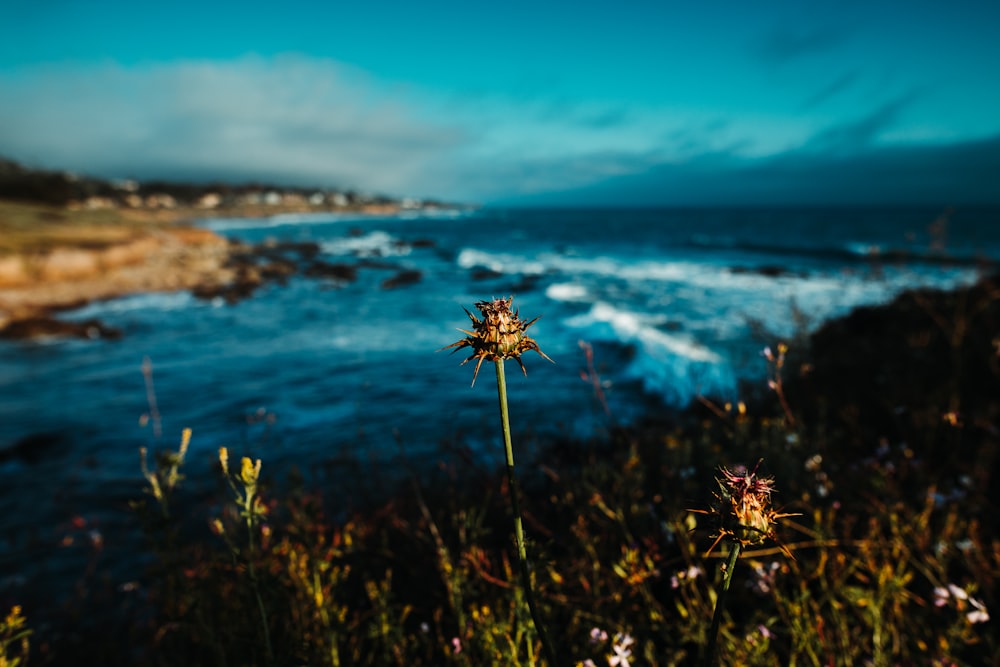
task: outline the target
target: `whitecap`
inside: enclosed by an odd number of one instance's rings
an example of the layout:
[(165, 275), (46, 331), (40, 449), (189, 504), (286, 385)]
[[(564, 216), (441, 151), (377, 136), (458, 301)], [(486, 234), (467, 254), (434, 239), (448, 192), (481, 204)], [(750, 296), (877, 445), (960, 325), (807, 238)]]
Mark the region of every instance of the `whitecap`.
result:
[(465, 248), (459, 253), (456, 261), (459, 267), (465, 269), (480, 267), (486, 268), (497, 273), (516, 273), (534, 275), (544, 274), (549, 268), (544, 262), (521, 255), (498, 253), (492, 253), (470, 248)]
[(656, 328), (655, 324), (662, 324), (649, 316), (620, 309), (605, 302), (598, 302), (593, 305), (587, 317), (594, 322), (603, 322), (609, 324), (617, 337), (624, 342), (641, 342), (650, 352), (663, 351), (698, 362), (711, 363), (719, 363), (721, 359), (718, 354), (688, 338), (666, 332)]
[(571, 283), (556, 283), (548, 286), (545, 292), (546, 296), (552, 300), (559, 301), (575, 302), (588, 300), (589, 293), (586, 287), (578, 283)]
[(177, 291), (173, 292), (152, 292), (123, 296), (112, 299), (92, 302), (79, 308), (67, 313), (67, 319), (77, 319), (100, 318), (105, 316), (137, 311), (172, 312), (189, 307), (196, 299), (187, 291)]
[(719, 354), (700, 343), (691, 336), (667, 332), (657, 328), (665, 323), (662, 319), (651, 315), (625, 310), (606, 302), (597, 302), (587, 313), (569, 318), (565, 322), (568, 326), (586, 330), (584, 337), (603, 339), (610, 338), (620, 343), (635, 346), (637, 354), (623, 373), (640, 381), (647, 390), (657, 394), (670, 404), (681, 405), (700, 394), (728, 396), (735, 390), (735, 381), (732, 368)]
[(211, 218), (201, 221), (200, 226), (216, 232), (229, 232), (239, 230), (266, 229), (294, 225), (315, 225), (337, 223), (359, 219), (363, 216), (331, 213), (312, 213), (310, 214), (282, 214), (264, 217), (244, 218)]
[(412, 250), (410, 245), (383, 231), (377, 230), (358, 236), (348, 236), (322, 242), (320, 246), (323, 253), (330, 255), (351, 255), (361, 257), (395, 257), (409, 255)]

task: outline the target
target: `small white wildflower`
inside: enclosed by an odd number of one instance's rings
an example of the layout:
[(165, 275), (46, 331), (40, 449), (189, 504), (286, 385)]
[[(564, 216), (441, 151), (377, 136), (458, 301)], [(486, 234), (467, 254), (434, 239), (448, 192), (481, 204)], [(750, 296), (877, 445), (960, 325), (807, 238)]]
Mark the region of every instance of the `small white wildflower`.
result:
[(966, 553), (972, 551), (975, 546), (974, 542), (970, 539), (966, 538), (967, 539), (960, 540), (955, 543), (955, 547), (961, 552)]
[(969, 597), (969, 603), (974, 609), (966, 613), (966, 617), (969, 623), (974, 624), (987, 622), (991, 619), (983, 602), (975, 598)]
[(615, 635), (612, 647), (614, 655), (609, 658), (609, 667), (630, 667), (629, 659), (632, 654), (630, 648), (634, 643), (634, 639), (628, 634), (619, 633)]
[[(966, 620), (972, 624), (988, 622), (990, 617), (985, 605), (982, 601), (970, 596), (967, 591), (950, 582), (946, 587), (935, 587), (934, 592), (934, 604), (938, 607), (944, 606), (950, 598), (955, 598), (958, 611), (965, 612)], [(973, 607), (970, 611), (965, 611), (966, 605)]]
[(682, 580), (692, 580), (696, 579), (703, 574), (703, 570), (700, 567), (692, 565), (687, 570), (677, 573), (671, 577), (671, 587), (675, 589), (679, 587)]
[(969, 596), (967, 592), (963, 589), (954, 584), (949, 584), (947, 588), (951, 595), (957, 599), (963, 601), (967, 600)]
[(967, 613), (966, 617), (969, 623), (973, 624), (984, 623), (990, 620), (989, 614), (984, 610), (975, 610)]
[(590, 640), (592, 643), (605, 642), (608, 640), (608, 636), (607, 632), (595, 626), (590, 632)]

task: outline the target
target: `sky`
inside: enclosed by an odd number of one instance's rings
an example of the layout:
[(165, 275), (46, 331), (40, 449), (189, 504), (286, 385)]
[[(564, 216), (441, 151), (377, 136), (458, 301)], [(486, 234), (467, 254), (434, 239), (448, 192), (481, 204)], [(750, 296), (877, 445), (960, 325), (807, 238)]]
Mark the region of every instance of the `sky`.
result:
[(270, 183), (360, 190), (373, 193), (495, 205), (1000, 204), (1000, 3), (995, 0), (739, 2), (466, 1), (277, 2), (10, 0), (0, 6), (0, 155), (33, 167), (70, 170), (100, 177)]

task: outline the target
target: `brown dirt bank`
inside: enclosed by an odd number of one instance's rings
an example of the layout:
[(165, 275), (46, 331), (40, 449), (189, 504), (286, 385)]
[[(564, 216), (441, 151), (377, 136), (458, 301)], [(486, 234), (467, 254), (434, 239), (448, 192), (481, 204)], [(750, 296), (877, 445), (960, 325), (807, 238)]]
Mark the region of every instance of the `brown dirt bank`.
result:
[(227, 265), (231, 244), (212, 232), (189, 228), (151, 230), (134, 238), (100, 248), (58, 246), (45, 253), (0, 256), (0, 329), (15, 320), (49, 314), (53, 311), (81, 305), (91, 301), (112, 298), (140, 292), (170, 291), (224, 283), (232, 279), (232, 271)]
[(237, 246), (211, 231), (193, 227), (190, 222), (205, 212), (182, 209), (137, 211), (132, 210), (74, 211), (65, 208), (0, 201), (0, 333), (15, 322), (48, 318), (56, 311), (100, 300), (144, 292), (196, 289), (210, 290), (233, 282), (237, 271), (230, 259)]
[[(57, 311), (136, 293), (188, 290), (203, 298), (221, 297), (231, 302), (247, 296), (257, 287), (268, 280), (282, 280), (301, 269), (308, 275), (345, 279), (343, 266), (328, 266), (314, 258), (316, 248), (274, 245), (252, 247), (229, 240), (213, 232), (192, 225), (200, 217), (259, 217), (292, 212), (324, 212), (315, 208), (264, 206), (206, 210), (190, 208), (81, 210), (0, 200), (0, 338), (27, 338), (45, 335), (89, 335), (103, 330), (94, 326), (76, 327), (53, 318)], [(351, 212), (373, 215), (390, 215), (400, 210), (394, 204), (354, 208)], [(404, 275), (391, 279), (386, 287), (417, 280), (420, 276)]]

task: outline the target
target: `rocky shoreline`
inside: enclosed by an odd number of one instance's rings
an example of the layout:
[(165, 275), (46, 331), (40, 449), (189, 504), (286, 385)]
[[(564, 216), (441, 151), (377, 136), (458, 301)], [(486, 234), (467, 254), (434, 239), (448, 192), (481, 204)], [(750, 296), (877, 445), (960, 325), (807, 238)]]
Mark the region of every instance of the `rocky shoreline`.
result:
[(235, 279), (235, 270), (229, 265), (233, 247), (226, 239), (209, 231), (190, 227), (178, 227), (152, 230), (126, 241), (98, 248), (58, 246), (43, 254), (17, 254), (0, 257), (0, 336), (10, 338), (28, 338), (41, 335), (78, 335), (89, 337), (111, 333), (92, 323), (79, 327), (55, 319), (58, 312), (82, 306), (90, 302), (144, 292), (171, 291), (229, 284)]
[[(142, 293), (189, 290), (195, 297), (234, 303), (251, 295), (257, 288), (272, 282), (283, 282), (295, 275), (336, 283), (354, 282), (360, 268), (374, 268), (392, 272), (380, 284), (386, 290), (419, 282), (422, 277), (418, 271), (400, 269), (394, 264), (369, 260), (352, 263), (335, 263), (320, 259), (320, 247), (314, 243), (269, 242), (253, 245), (226, 238), (206, 229), (189, 226), (171, 226), (154, 228), (115, 243), (95, 247), (58, 245), (44, 252), (0, 255), (0, 339), (17, 340), (45, 337), (118, 338), (122, 333), (96, 320), (65, 320), (58, 314), (93, 302)], [(412, 245), (432, 245), (430, 240), (415, 240)]]

